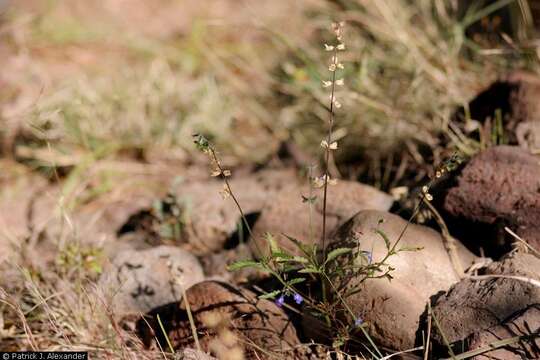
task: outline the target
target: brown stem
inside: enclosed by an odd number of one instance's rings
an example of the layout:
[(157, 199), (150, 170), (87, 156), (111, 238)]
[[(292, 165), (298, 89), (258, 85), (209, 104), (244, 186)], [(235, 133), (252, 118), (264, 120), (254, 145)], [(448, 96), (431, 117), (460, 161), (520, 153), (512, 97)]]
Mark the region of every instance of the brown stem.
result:
[[(323, 259), (327, 258), (326, 257), (326, 233), (327, 201), (328, 184), (329, 176), (329, 170), (330, 146), (332, 139), (332, 135), (334, 119), (334, 104), (336, 72), (338, 69), (334, 68), (332, 79), (332, 85), (330, 101), (330, 118), (328, 130), (327, 141), (324, 166), (325, 166), (324, 177), (324, 184), (323, 207), (323, 216), (322, 237), (322, 241)], [(337, 47), (334, 51), (333, 61), (333, 65), (337, 68)]]

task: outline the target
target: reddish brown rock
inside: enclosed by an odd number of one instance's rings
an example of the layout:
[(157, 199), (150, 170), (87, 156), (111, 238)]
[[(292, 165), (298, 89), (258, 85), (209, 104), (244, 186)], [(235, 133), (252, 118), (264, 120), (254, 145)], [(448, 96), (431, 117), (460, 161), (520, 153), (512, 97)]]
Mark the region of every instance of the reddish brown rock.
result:
[(505, 360), (536, 359), (540, 358), (540, 339), (539, 335), (540, 327), (540, 304), (536, 304), (529, 307), (520, 313), (503, 322), (502, 324), (486, 330), (474, 333), (468, 338), (469, 350), (473, 350), (488, 349), (495, 344), (497, 344), (504, 340), (510, 339), (519, 336), (523, 337), (523, 341), (517, 341), (510, 344), (476, 356), (470, 359), (477, 360), (492, 360), (490, 359)]
[[(475, 156), (463, 169), (457, 180), (457, 185), (449, 190), (444, 201), (444, 209), (450, 214), (459, 219), (463, 219), (476, 225), (484, 225), (489, 230), (498, 228), (499, 232), (489, 241), (493, 243), (504, 244), (512, 239), (503, 230), (504, 226), (508, 226), (537, 249), (540, 249), (540, 157), (532, 155), (519, 147), (503, 146), (497, 146), (484, 151)], [(483, 233), (484, 238), (489, 234)]]
[[(230, 349), (240, 346), (247, 359), (268, 358), (268, 353), (278, 357), (285, 352), (289, 352), (300, 342), (293, 326), (282, 309), (278, 307), (271, 301), (258, 299), (256, 295), (247, 290), (236, 288), (224, 283), (213, 281), (206, 281), (195, 285), (187, 290), (186, 296), (191, 310), (202, 350), (220, 356), (219, 352), (224, 346)], [(141, 320), (138, 325), (142, 339), (146, 346), (157, 349), (156, 337), (164, 349), (167, 345), (157, 322), (158, 313), (172, 345), (175, 350), (182, 349), (188, 347), (194, 348), (195, 344), (186, 310), (186, 304), (184, 300), (180, 303), (173, 303), (167, 306), (153, 310), (146, 317), (146, 321)], [(267, 352), (262, 354), (261, 349)]]
[[(475, 333), (494, 329), (531, 306), (540, 303), (540, 288), (530, 283), (511, 278), (493, 277), (479, 280), (467, 278), (462, 280), (436, 301), (433, 307), (433, 313), (437, 320), (449, 343), (457, 343), (459, 348), (465, 339)], [(540, 280), (540, 260), (533, 255), (517, 253), (489, 265), (484, 271), (486, 275), (505, 276), (519, 276), (536, 280)], [(442, 346), (443, 342), (439, 331), (435, 331), (432, 338)]]
[(485, 124), (489, 119), (492, 128), (496, 111), (501, 111), (503, 122), (505, 140), (512, 144), (517, 144), (525, 148), (538, 150), (540, 146), (540, 103), (538, 99), (540, 95), (540, 77), (532, 73), (520, 72), (513, 72), (496, 81), (478, 95), (469, 105), (471, 118)]
[[(340, 227), (332, 239), (331, 248), (348, 247), (364, 253), (369, 252), (374, 263), (382, 261), (389, 252), (385, 241), (378, 231), (385, 234), (392, 246), (399, 238), (406, 226), (407, 227), (396, 249), (406, 248), (419, 250), (403, 251), (389, 257), (381, 269), (394, 268), (390, 273), (393, 278), (390, 282), (387, 278), (363, 280), (361, 275), (348, 280), (348, 276), (343, 277), (346, 282), (336, 281), (338, 287), (345, 286), (349, 289), (357, 288), (361, 290), (346, 299), (350, 309), (367, 323), (370, 336), (377, 342), (387, 347), (398, 350), (405, 350), (414, 347), (420, 318), (430, 297), (441, 291), (446, 291), (460, 279), (456, 267), (466, 268), (476, 259), (464, 246), (455, 240), (454, 249), (458, 263), (454, 265), (441, 235), (428, 227), (412, 224), (407, 225), (407, 221), (396, 215), (380, 211), (361, 211), (350, 220)], [(368, 260), (363, 256), (355, 256), (352, 264), (366, 266)]]
[[(289, 236), (307, 244), (321, 242), (323, 205), (323, 194), (322, 189), (316, 189), (313, 193), (316, 198), (310, 214), (310, 208), (307, 202), (303, 202), (303, 197), (309, 197), (309, 187), (290, 187), (278, 193), (263, 210), (254, 228), (254, 235), (250, 242), (251, 249), (256, 254), (267, 251), (268, 245), (265, 239), (265, 232), (273, 235), (280, 247), (299, 255), (299, 250), (285, 235)], [(370, 186), (350, 181), (338, 181), (336, 185), (328, 187), (327, 219), (326, 233), (328, 235), (339, 225), (346, 221), (361, 210), (378, 210), (385, 211), (389, 209), (393, 202), (392, 197)], [(310, 216), (311, 218), (312, 229), (310, 229)]]

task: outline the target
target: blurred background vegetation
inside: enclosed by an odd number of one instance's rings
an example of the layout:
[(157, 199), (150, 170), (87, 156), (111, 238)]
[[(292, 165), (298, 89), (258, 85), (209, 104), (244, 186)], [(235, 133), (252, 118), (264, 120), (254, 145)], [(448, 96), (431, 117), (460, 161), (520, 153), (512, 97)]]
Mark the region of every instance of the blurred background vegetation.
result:
[(275, 0), (271, 1), (111, 0), (20, 0), (1, 3), (0, 42), (0, 143), (3, 156), (49, 174), (75, 180), (91, 176), (100, 179), (126, 171), (128, 163), (161, 164), (166, 167), (192, 163), (197, 159), (191, 139), (192, 133), (202, 133), (214, 141), (230, 165), (264, 166), (286, 151), (316, 160), (328, 113), (326, 91), (321, 88), (321, 80), (327, 76), (324, 42), (329, 40), (329, 24), (334, 20), (346, 21), (345, 85), (338, 95), (344, 106), (338, 111), (336, 135), (341, 139), (334, 170), (345, 177), (363, 180), (385, 189), (424, 178), (436, 162), (456, 149), (472, 155), (481, 145), (468, 137), (475, 127), (456, 118), (455, 113), (491, 82), (515, 68), (537, 72), (539, 55), (534, 15), (540, 13), (540, 0), (459, 1), (455, 0)]

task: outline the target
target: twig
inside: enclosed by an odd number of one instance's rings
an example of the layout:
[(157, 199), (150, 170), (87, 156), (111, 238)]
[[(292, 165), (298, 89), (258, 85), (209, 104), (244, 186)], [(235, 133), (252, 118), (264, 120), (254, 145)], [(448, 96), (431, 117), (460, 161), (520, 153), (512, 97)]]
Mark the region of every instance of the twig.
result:
[(535, 256), (540, 257), (540, 252), (539, 252), (529, 244), (522, 238), (514, 232), (509, 228), (508, 227), (504, 227), (504, 230), (508, 233), (527, 247)]
[(432, 317), (432, 312), (431, 305), (428, 301), (427, 307), (428, 305), (428, 314), (427, 312), (428, 319), (427, 336), (426, 340), (424, 356), (424, 360), (428, 360), (429, 353), (429, 349), (431, 333)]
[(470, 279), (479, 281), (488, 279), (497, 278), (501, 278), (512, 279), (524, 282), (535, 286), (540, 288), (540, 281), (530, 278), (522, 276), (506, 275), (478, 275), (476, 276), (470, 276)]
[(455, 271), (460, 279), (464, 279), (464, 271), (458, 254), (456, 250), (456, 241), (450, 234), (447, 226), (442, 217), (432, 204), (428, 201), (424, 202), (434, 216), (441, 230), (441, 232), (445, 245), (447, 251)]

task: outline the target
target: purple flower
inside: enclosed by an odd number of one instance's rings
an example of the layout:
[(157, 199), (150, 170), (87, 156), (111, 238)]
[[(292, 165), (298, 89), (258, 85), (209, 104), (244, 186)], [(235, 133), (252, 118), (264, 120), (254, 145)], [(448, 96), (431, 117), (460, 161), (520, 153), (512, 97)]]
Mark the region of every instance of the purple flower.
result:
[(357, 317), (359, 318), (356, 318), (355, 323), (354, 323), (356, 327), (360, 327), (363, 323), (364, 322), (362, 318), (361, 317)]
[(373, 259), (372, 256), (372, 252), (368, 251), (363, 251), (363, 252), (367, 258), (368, 262), (368, 264), (371, 264)]
[(298, 304), (301, 304), (302, 303), (304, 299), (303, 298), (300, 294), (296, 293), (295, 293), (293, 297), (295, 302)]
[(285, 297), (282, 295), (277, 299), (276, 298), (275, 303), (278, 307), (282, 307), (285, 301)]

